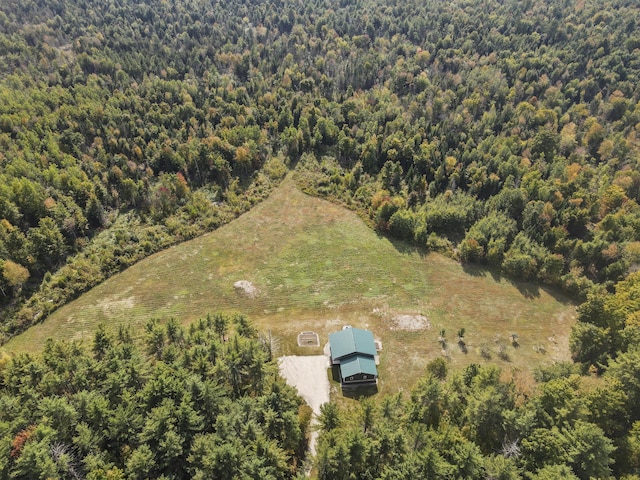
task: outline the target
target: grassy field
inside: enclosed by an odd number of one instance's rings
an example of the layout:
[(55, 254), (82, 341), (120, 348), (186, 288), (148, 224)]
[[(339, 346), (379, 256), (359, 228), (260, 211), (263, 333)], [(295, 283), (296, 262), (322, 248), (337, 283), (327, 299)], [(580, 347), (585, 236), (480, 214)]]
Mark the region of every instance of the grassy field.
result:
[[(296, 336), (302, 330), (318, 331), (323, 345), (329, 334), (347, 324), (371, 329), (382, 342), (380, 373), (381, 393), (408, 389), (430, 360), (446, 354), (453, 369), (471, 362), (493, 362), (513, 372), (530, 372), (534, 365), (568, 359), (568, 336), (576, 308), (564, 297), (531, 284), (513, 282), (477, 268), (464, 267), (447, 257), (426, 253), (377, 235), (352, 212), (325, 201), (303, 195), (289, 178), (265, 202), (223, 228), (150, 257), (109, 280), (54, 313), (51, 317), (3, 346), (10, 353), (39, 351), (47, 337), (90, 340), (99, 322), (112, 329), (121, 324), (131, 325), (134, 335), (142, 336), (145, 323), (151, 317), (163, 320), (174, 316), (185, 324), (215, 311), (238, 311), (246, 314), (261, 330), (271, 330), (282, 355), (319, 353), (320, 348), (297, 347)], [(417, 331), (402, 329), (394, 319), (400, 315), (424, 315), (431, 325)], [(251, 281), (260, 292), (253, 298), (238, 292), (232, 284), (240, 280)], [(456, 332), (464, 327), (467, 353), (458, 348)], [(447, 347), (443, 352), (437, 338), (441, 329), (446, 329)], [(510, 334), (518, 333), (519, 347), (511, 345)]]

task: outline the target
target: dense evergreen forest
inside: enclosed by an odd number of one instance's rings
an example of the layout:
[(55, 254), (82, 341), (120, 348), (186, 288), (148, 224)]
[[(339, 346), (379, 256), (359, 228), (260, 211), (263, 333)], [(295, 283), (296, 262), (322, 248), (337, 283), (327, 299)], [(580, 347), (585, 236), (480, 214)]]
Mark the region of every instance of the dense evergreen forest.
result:
[(48, 342), (40, 359), (26, 355), (16, 358), (4, 368), (0, 398), (0, 478), (32, 479), (230, 479), (234, 478), (277, 479), (295, 478), (305, 454), (311, 409), (302, 402), (293, 388), (286, 385), (271, 360), (269, 349), (245, 317), (216, 315), (195, 323), (186, 332), (175, 320), (163, 326), (151, 321), (147, 326), (144, 352), (134, 345), (127, 329), (121, 329), (113, 338), (100, 329), (96, 334), (89, 353), (78, 344)]
[[(378, 478), (387, 479), (514, 479), (546, 480), (608, 478), (613, 474), (620, 477), (637, 479), (640, 441), (637, 403), (640, 354), (636, 352), (622, 354), (610, 367), (597, 387), (585, 388), (578, 375), (572, 374), (572, 365), (560, 365), (537, 371), (537, 377), (542, 383), (533, 395), (523, 394), (512, 381), (503, 379), (498, 368), (472, 364), (462, 371), (449, 376), (444, 358), (428, 364), (427, 373), (404, 400), (398, 395), (386, 398), (377, 404), (369, 399), (363, 400), (354, 411), (346, 413), (338, 410), (334, 404), (324, 404), (320, 420), (322, 429), (317, 462), (320, 479)], [(629, 422), (636, 419), (635, 427), (627, 434)]]
[[(455, 0), (215, 1), (209, 0), (3, 0), (0, 11), (0, 344), (114, 273), (159, 250), (223, 225), (261, 200), (292, 169), (301, 188), (355, 209), (380, 232), (505, 274), (563, 289), (582, 302), (570, 342), (575, 364), (539, 372), (540, 390), (526, 395), (492, 369), (473, 367), (449, 377), (435, 366), (408, 399), (388, 400), (381, 406), (362, 404), (361, 423), (345, 421), (343, 412), (325, 410), (318, 462), (319, 476), (332, 479), (350, 473), (356, 478), (554, 478), (640, 475), (640, 272), (640, 9), (635, 0)], [(42, 359), (18, 358), (1, 367), (0, 412), (2, 474), (8, 478), (121, 478), (210, 478), (218, 462), (243, 460), (230, 475), (267, 478), (296, 475), (301, 432), (273, 433), (260, 412), (272, 391), (284, 396), (282, 414), (290, 415), (300, 405), (274, 377), (257, 393), (222, 388), (219, 412), (229, 418), (220, 425), (199, 410), (200, 384), (209, 381), (180, 347), (137, 353), (123, 334), (88, 353), (72, 345), (51, 344)], [(162, 371), (180, 379), (185, 391), (166, 395), (172, 406), (148, 399), (145, 390)], [(154, 421), (181, 437), (172, 452), (154, 436)], [(117, 409), (130, 408), (138, 422), (127, 433), (118, 431)], [(234, 355), (228, 342), (203, 340), (202, 348)], [(200, 344), (194, 331), (179, 336), (188, 353)], [(252, 334), (235, 344), (258, 355)], [(253, 434), (236, 434), (240, 423)], [(69, 430), (69, 418), (82, 430)]]

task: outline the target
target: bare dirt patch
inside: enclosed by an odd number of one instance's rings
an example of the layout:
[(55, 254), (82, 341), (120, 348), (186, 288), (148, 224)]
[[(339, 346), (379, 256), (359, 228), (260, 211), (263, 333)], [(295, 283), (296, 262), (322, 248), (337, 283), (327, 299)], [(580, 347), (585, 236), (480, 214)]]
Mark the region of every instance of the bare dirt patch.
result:
[(240, 280), (233, 284), (234, 288), (238, 292), (249, 298), (255, 298), (259, 295), (259, 291), (250, 281), (244, 280)]
[(105, 297), (102, 301), (98, 302), (98, 306), (101, 308), (105, 315), (110, 316), (114, 316), (121, 315), (125, 312), (132, 309), (135, 304), (135, 298), (136, 297), (132, 296), (120, 299), (118, 295), (112, 295), (114, 296)]
[(427, 317), (423, 315), (397, 315), (391, 319), (393, 325), (389, 328), (392, 330), (415, 331), (419, 331), (431, 328), (431, 324)]
[[(330, 402), (330, 386), (327, 373), (328, 363), (328, 358), (324, 355), (316, 355), (314, 356), (287, 356), (279, 358), (279, 365), (280, 373), (289, 385), (293, 386), (312, 409), (315, 415), (312, 421), (312, 425), (317, 424), (317, 418), (320, 414), (320, 405)], [(314, 431), (311, 435), (310, 448), (311, 455), (315, 455), (315, 445), (317, 438), (318, 432)]]

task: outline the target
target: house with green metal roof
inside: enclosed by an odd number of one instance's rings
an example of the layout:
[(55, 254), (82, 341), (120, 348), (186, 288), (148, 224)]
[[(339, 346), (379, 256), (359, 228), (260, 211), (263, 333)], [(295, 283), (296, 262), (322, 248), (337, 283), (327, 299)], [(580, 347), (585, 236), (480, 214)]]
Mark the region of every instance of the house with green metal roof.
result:
[(339, 367), (340, 375), (342, 384), (346, 385), (364, 383), (376, 383), (378, 376), (376, 362), (377, 353), (372, 332), (357, 328), (347, 327), (342, 330), (329, 335), (329, 341), (331, 360), (331, 364)]

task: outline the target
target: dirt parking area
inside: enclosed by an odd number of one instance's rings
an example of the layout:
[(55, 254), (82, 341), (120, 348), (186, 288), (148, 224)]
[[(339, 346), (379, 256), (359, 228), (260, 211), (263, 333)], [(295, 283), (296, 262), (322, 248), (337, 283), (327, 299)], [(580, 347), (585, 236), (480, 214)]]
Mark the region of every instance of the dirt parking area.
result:
[[(320, 405), (330, 402), (330, 385), (327, 372), (328, 364), (328, 358), (324, 355), (318, 355), (314, 356), (287, 356), (279, 358), (279, 368), (281, 374), (288, 384), (296, 388), (301, 396), (313, 410), (314, 414), (312, 421), (312, 426), (318, 422), (316, 418), (320, 413)], [(311, 435), (310, 448), (311, 454), (315, 456), (315, 445), (318, 433), (314, 431)]]

